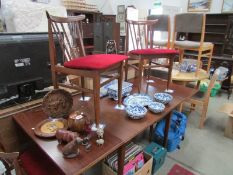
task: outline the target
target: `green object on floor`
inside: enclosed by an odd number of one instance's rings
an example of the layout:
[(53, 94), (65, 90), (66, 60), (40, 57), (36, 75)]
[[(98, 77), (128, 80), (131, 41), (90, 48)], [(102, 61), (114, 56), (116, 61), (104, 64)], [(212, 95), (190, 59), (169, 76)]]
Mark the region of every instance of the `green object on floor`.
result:
[(150, 154), (153, 158), (152, 174), (154, 174), (163, 164), (164, 163), (167, 152), (166, 148), (163, 147), (154, 142), (151, 142), (149, 145), (148, 144), (144, 150), (146, 153)]
[[(219, 82), (215, 82), (214, 86), (211, 90), (210, 96), (212, 97), (216, 96), (216, 95), (221, 87), (220, 83)], [(204, 82), (200, 84), (200, 89), (198, 89), (202, 92), (206, 92), (208, 88), (209, 82)]]

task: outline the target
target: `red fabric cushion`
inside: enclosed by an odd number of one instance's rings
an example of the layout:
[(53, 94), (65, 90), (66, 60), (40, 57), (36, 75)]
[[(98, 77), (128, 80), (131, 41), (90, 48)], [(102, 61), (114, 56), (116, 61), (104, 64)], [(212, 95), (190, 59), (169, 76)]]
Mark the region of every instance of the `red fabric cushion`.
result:
[(50, 160), (46, 157), (44, 153), (41, 153), (41, 151), (37, 149), (32, 149), (34, 150), (28, 150), (24, 152), (20, 155), (20, 158), (23, 168), (28, 175), (64, 175), (64, 173)]
[(107, 68), (115, 64), (127, 59), (128, 57), (124, 55), (110, 54), (98, 54), (96, 55), (89, 55), (84, 57), (78, 58), (76, 58), (70, 61), (64, 63), (64, 66), (69, 68), (84, 69), (97, 70)]
[(173, 49), (136, 49), (138, 50), (133, 50), (129, 52), (130, 54), (143, 55), (154, 55), (169, 54), (178, 54), (179, 52), (177, 50)]

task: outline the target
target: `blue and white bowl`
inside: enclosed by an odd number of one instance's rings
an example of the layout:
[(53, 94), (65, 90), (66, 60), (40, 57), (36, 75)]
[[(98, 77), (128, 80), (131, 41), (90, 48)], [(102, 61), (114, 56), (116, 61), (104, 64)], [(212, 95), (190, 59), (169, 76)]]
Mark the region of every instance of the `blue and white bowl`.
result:
[[(113, 100), (118, 100), (118, 84), (116, 80), (115, 83), (110, 85), (108, 88), (108, 95), (109, 97), (115, 99)], [(122, 97), (124, 97), (129, 96), (131, 91), (132, 91), (132, 88), (133, 84), (128, 82), (123, 82), (122, 87)]]
[(159, 113), (163, 111), (164, 111), (165, 107), (165, 105), (161, 103), (157, 102), (153, 102), (149, 104), (148, 107), (151, 112), (155, 113)]
[(139, 119), (143, 118), (146, 114), (147, 113), (147, 109), (143, 106), (138, 104), (130, 104), (132, 105), (128, 105), (126, 108), (126, 111), (128, 115), (131, 119)]
[(142, 94), (136, 93), (134, 94), (129, 96), (124, 99), (123, 103), (126, 107), (127, 106), (131, 104), (138, 104), (144, 106), (148, 106), (152, 101), (153, 103), (153, 99), (148, 95), (146, 94)]
[(165, 104), (167, 104), (172, 101), (173, 97), (173, 96), (167, 93), (155, 93), (154, 96), (155, 100), (158, 102)]

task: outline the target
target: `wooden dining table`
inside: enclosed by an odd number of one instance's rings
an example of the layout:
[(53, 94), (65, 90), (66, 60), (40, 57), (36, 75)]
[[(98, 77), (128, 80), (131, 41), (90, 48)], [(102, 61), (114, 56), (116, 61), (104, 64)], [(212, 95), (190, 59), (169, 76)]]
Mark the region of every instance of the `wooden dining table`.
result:
[[(59, 145), (55, 138), (48, 139), (37, 137), (34, 133), (33, 129), (40, 122), (47, 118), (47, 117), (40, 107), (38, 108), (16, 114), (13, 117), (16, 122), (25, 133), (25, 134), (29, 136), (31, 140), (39, 146), (39, 147), (49, 159), (67, 175), (72, 175), (81, 174), (98, 162), (102, 160), (107, 156), (115, 151), (118, 151), (118, 174), (122, 175), (123, 171), (126, 145), (135, 137), (150, 127), (150, 138), (152, 135), (154, 124), (163, 119), (166, 119), (166, 125), (164, 141), (164, 146), (166, 146), (168, 133), (172, 111), (187, 98), (193, 96), (198, 90), (171, 83), (169, 88), (174, 90), (172, 94), (173, 100), (168, 104), (163, 112), (156, 114), (148, 111), (145, 117), (139, 120), (133, 120), (128, 117), (125, 110), (120, 110), (115, 108), (117, 102), (106, 97), (101, 99), (101, 114), (100, 121), (106, 125), (104, 132), (104, 146), (97, 146), (95, 137), (91, 138), (92, 149), (88, 152), (86, 152), (83, 146), (80, 146), (80, 155), (72, 159), (67, 159), (63, 157), (61, 150), (64, 145)], [(150, 95), (151, 97), (157, 92), (165, 92), (167, 81), (160, 79), (151, 77), (154, 81), (148, 84), (145, 77), (143, 80), (141, 92)], [(80, 101), (80, 96), (73, 96), (73, 110), (79, 110), (81, 107), (90, 119), (94, 121), (94, 113), (93, 102)], [(135, 84), (132, 93), (137, 92), (137, 79), (132, 79), (131, 82)], [(83, 109), (82, 106), (86, 106)]]

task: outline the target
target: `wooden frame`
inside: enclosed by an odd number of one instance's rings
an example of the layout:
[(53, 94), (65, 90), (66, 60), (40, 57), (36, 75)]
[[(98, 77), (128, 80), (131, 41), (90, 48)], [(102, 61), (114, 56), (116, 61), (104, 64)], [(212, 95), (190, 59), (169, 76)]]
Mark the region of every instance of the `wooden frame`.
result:
[(233, 1), (231, 0), (223, 0), (222, 9), (222, 13), (233, 13)]
[(189, 0), (188, 2), (187, 11), (190, 12), (203, 12), (210, 11), (211, 1), (212, 0)]

